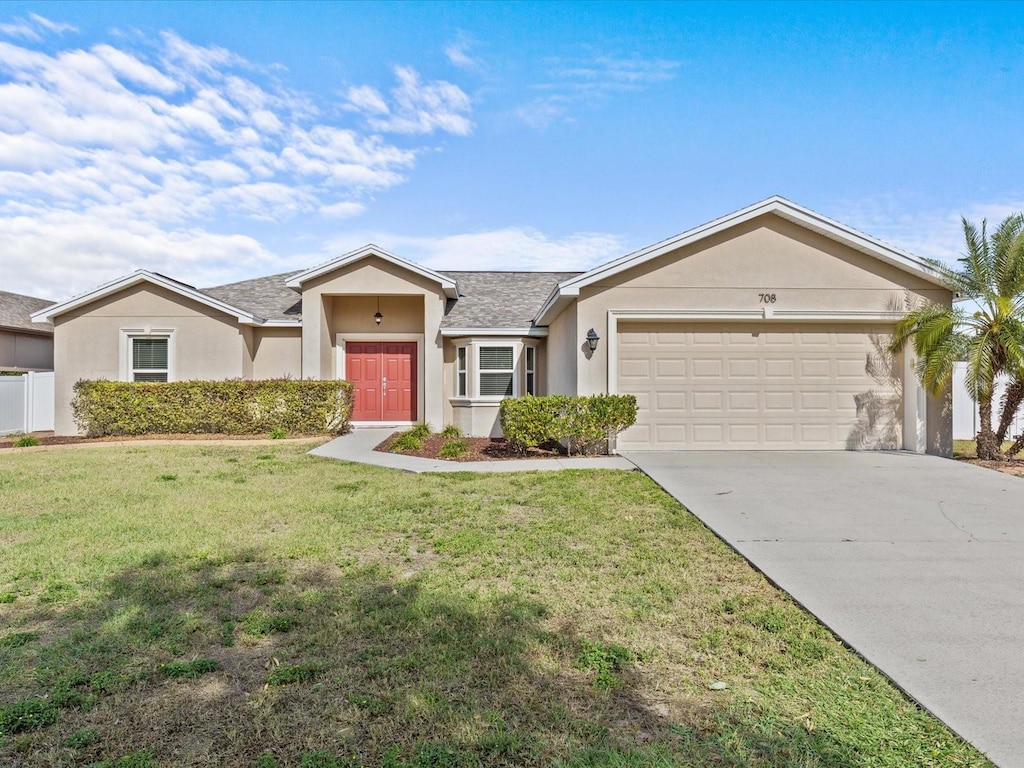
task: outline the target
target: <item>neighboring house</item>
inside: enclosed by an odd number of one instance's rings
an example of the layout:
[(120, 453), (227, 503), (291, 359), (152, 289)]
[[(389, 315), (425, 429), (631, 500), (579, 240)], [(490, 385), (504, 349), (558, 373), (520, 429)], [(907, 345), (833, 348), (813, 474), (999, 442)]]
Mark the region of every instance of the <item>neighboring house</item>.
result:
[(349, 379), (356, 385), (355, 423), (457, 425), (470, 435), (499, 435), (498, 406), (503, 397), (527, 394), (633, 393), (641, 406), (637, 424), (618, 437), (618, 449), (900, 449), (947, 454), (951, 451), (949, 400), (928, 397), (915, 382), (911, 357), (886, 354), (886, 337), (910, 299), (951, 303), (952, 293), (924, 261), (779, 197), (775, 197), (583, 273), (434, 271), (370, 245), (311, 269), (201, 290), (161, 275), (138, 271), (34, 314), (33, 320), (55, 322), (58, 434), (76, 431), (68, 403), (78, 378), (153, 380), (289, 377)]
[(52, 305), (52, 301), (4, 291), (0, 291), (0, 371), (10, 372), (45, 371), (53, 370), (53, 324), (46, 320), (33, 321), (32, 315)]

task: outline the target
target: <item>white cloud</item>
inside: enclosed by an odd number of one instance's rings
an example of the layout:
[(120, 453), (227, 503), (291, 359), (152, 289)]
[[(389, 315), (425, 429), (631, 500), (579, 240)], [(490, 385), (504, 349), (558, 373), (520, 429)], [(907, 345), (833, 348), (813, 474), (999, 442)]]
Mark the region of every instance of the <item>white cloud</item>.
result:
[(372, 242), (390, 251), (434, 269), (466, 270), (527, 270), (560, 271), (584, 270), (624, 254), (628, 251), (621, 237), (605, 233), (577, 233), (562, 237), (550, 237), (535, 229), (526, 227), (508, 227), (501, 229), (436, 237), (365, 231), (348, 233), (325, 244), (327, 256), (336, 256)]
[(66, 32), (79, 32), (78, 28), (72, 24), (54, 22), (47, 18), (35, 13), (28, 13), (29, 17), (36, 25), (56, 34), (62, 34)]
[[(155, 40), (134, 38), (51, 52), (33, 44), (45, 33), (69, 31), (70, 27), (33, 16), (15, 22), (32, 31), (21, 44), (0, 41), (0, 277), (3, 288), (63, 297), (139, 267), (159, 269), (183, 279), (207, 284), (278, 267), (279, 261), (248, 234), (224, 234), (272, 222), (353, 218), (364, 211), (371, 194), (405, 182), (422, 147), (392, 145), (378, 133), (348, 126), (333, 106), (280, 86), (279, 77), (224, 48), (195, 46), (169, 30)], [(390, 108), (372, 88), (356, 89), (351, 101), (394, 133), (425, 134), (440, 130), (462, 136), (470, 131), (468, 97), (455, 85), (441, 81), (422, 83), (411, 68), (399, 68)], [(20, 35), (0, 25), (0, 34)]]
[(11, 22), (0, 24), (0, 35), (19, 38), (37, 42), (42, 40), (45, 33), (63, 34), (65, 32), (78, 32), (77, 27), (69, 24), (57, 23), (35, 13), (29, 13), (27, 19), (19, 18)]
[(964, 239), (961, 216), (978, 225), (987, 218), (990, 231), (1009, 214), (1024, 211), (1024, 200), (984, 201), (967, 202), (957, 210), (938, 208), (922, 210), (911, 207), (909, 201), (889, 195), (840, 205), (837, 219), (901, 249), (922, 257), (937, 259), (952, 264), (964, 253)]
[(385, 115), (391, 112), (379, 91), (370, 86), (351, 87), (346, 94), (350, 107), (355, 111), (377, 115)]
[(514, 110), (515, 115), (529, 126), (538, 129), (546, 129), (552, 122), (573, 122), (573, 112), (582, 105), (602, 103), (616, 93), (640, 90), (675, 78), (681, 65), (678, 61), (662, 59), (643, 59), (636, 57), (603, 56), (590, 59), (553, 59), (548, 62), (548, 78), (532, 87), (539, 94)]
[(340, 219), (353, 217), (359, 215), (365, 211), (366, 206), (360, 203), (348, 202), (342, 202), (329, 205), (325, 205), (320, 208), (320, 212), (323, 217)]
[(667, 81), (675, 78), (681, 62), (660, 59), (622, 58), (603, 56), (591, 60), (581, 61), (557, 61), (553, 71), (554, 75), (570, 87), (589, 90), (593, 89), (608, 90), (635, 89), (647, 84)]
[(444, 52), (450, 63), (455, 66), (465, 69), (480, 69), (480, 61), (469, 55), (469, 50), (472, 46), (472, 41), (462, 33), (458, 40), (445, 46)]
[(471, 133), (474, 126), (468, 116), (471, 111), (471, 101), (467, 94), (454, 84), (441, 80), (423, 83), (414, 68), (399, 66), (393, 69), (399, 84), (390, 91), (391, 103), (390, 107), (380, 92), (369, 86), (351, 87), (347, 94), (349, 110), (362, 113), (372, 128), (383, 133), (410, 134), (431, 134), (439, 130), (462, 137)]

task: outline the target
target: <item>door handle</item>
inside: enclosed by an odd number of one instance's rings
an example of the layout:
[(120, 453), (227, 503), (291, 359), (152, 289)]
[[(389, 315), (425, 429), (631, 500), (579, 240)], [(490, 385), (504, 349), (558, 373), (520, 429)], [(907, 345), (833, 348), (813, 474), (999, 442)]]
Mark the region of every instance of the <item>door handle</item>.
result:
[(387, 388), (387, 381), (386, 377), (382, 377), (382, 391), (386, 392)]

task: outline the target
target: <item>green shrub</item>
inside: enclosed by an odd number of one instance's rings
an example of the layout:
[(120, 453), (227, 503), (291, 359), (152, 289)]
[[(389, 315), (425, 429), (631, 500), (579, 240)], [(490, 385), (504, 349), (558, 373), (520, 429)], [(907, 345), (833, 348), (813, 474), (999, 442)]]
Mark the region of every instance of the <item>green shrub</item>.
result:
[(444, 427), (440, 434), (446, 438), (459, 438), (463, 437), (463, 432), (457, 425), (449, 424)]
[(500, 417), (503, 434), (513, 450), (525, 453), (528, 449), (549, 442), (564, 444), (570, 454), (603, 452), (607, 450), (608, 441), (620, 432), (635, 423), (637, 414), (636, 398), (631, 395), (553, 396), (506, 398), (500, 404)]
[(428, 437), (432, 434), (432, 427), (427, 423), (419, 423), (410, 428), (407, 433), (412, 435), (422, 440)]
[(285, 434), (340, 433), (347, 429), (352, 403), (352, 384), (344, 381), (274, 379), (270, 380), (191, 381), (158, 383), (96, 381), (80, 381), (75, 384), (71, 410), (78, 425), (89, 436), (177, 433), (273, 434), (280, 430)]
[(453, 439), (445, 442), (439, 450), (438, 456), (443, 459), (448, 459), (457, 458), (464, 455), (468, 450), (468, 445), (466, 441), (462, 439)]
[(26, 447), (32, 447), (40, 445), (40, 441), (32, 435), (24, 435), (13, 443), (13, 447), (21, 448)]
[(409, 451), (416, 451), (422, 449), (422, 437), (414, 433), (414, 430), (408, 430), (398, 434), (392, 441), (389, 447), (389, 451), (399, 453)]
[(285, 429), (280, 427), (276, 427), (270, 431), (269, 436), (270, 439), (283, 439), (287, 437), (288, 433)]

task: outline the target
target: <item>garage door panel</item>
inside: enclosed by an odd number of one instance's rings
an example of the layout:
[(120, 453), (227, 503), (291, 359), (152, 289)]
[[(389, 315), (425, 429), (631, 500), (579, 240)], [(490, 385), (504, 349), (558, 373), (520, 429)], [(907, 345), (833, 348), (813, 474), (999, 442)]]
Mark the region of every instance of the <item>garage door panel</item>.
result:
[(695, 358), (691, 361), (692, 374), (692, 378), (697, 379), (709, 378), (719, 380), (723, 377), (723, 361), (719, 359)]
[(725, 323), (711, 331), (707, 326), (667, 326), (662, 330), (633, 331), (623, 322), (618, 339), (618, 391), (637, 395), (640, 410), (637, 425), (620, 435), (619, 449), (796, 449), (899, 448), (902, 417), (900, 392), (883, 381), (872, 378), (867, 361), (886, 328), (877, 326), (820, 325), (760, 327)]
[(759, 367), (757, 359), (741, 358), (737, 359), (729, 359), (726, 361), (729, 378), (734, 380), (746, 378), (755, 380), (759, 378)]
[(727, 395), (728, 408), (729, 412), (739, 412), (746, 411), (757, 412), (759, 409), (759, 393), (755, 391), (751, 392), (728, 392)]
[(658, 358), (655, 362), (655, 369), (657, 377), (685, 377), (687, 374), (687, 361), (683, 358), (676, 359), (666, 358)]
[[(827, 358), (806, 358), (796, 361), (800, 378), (806, 380), (818, 379), (827, 381), (831, 379), (831, 360)], [(860, 367), (863, 369), (863, 362)]]
[(716, 414), (722, 413), (723, 409), (724, 393), (720, 391), (709, 392), (699, 391), (692, 392), (692, 410), (695, 414), (699, 414), (703, 412), (710, 412)]
[(796, 361), (789, 359), (766, 359), (763, 361), (764, 371), (764, 378), (769, 379), (783, 379), (787, 381), (792, 380), (795, 374), (796, 365)]

